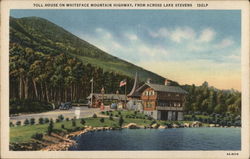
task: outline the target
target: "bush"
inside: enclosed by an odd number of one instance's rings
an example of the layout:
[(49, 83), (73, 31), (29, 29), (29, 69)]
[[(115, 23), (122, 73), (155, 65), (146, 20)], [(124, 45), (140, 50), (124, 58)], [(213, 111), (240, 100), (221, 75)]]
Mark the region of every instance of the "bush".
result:
[(17, 121), (16, 123), (16, 127), (17, 126), (21, 125), (21, 121)]
[(44, 123), (49, 123), (49, 119), (47, 118), (45, 118)]
[(94, 113), (92, 117), (94, 118), (97, 118), (97, 115), (95, 114)]
[(110, 112), (106, 111), (106, 115), (109, 115), (109, 113)]
[(56, 119), (56, 123), (60, 122), (60, 119)]
[(122, 115), (119, 119), (119, 125), (121, 128), (124, 122), (124, 118), (123, 120)]
[(69, 118), (66, 118), (66, 121), (69, 121)]
[(120, 116), (116, 114), (115, 117), (119, 117)]
[(75, 127), (76, 125), (76, 120), (74, 119), (72, 119), (72, 126)]
[(25, 119), (24, 124), (26, 126), (30, 124), (28, 123), (30, 123), (28, 119)]
[(43, 134), (41, 133), (34, 133), (36, 134), (32, 135), (32, 138), (38, 140), (42, 140), (43, 138)]
[(105, 114), (104, 110), (103, 112), (102, 110), (101, 114)]
[(100, 121), (102, 123), (104, 123), (104, 118), (101, 118)]
[(62, 114), (58, 116), (58, 118), (61, 122), (62, 121), (64, 120), (64, 116)]
[(113, 118), (110, 114), (109, 119), (109, 120), (113, 120)]
[(64, 124), (61, 124), (61, 128), (64, 129), (65, 129), (65, 128)]
[(34, 125), (35, 124), (35, 120), (36, 119), (32, 118), (30, 120), (30, 125)]
[(86, 122), (84, 119), (81, 119), (80, 122), (83, 126)]
[(9, 124), (10, 127), (14, 127), (14, 125), (11, 121)]
[(43, 118), (39, 118), (39, 124), (44, 124), (44, 119)]
[(137, 115), (137, 111), (134, 111), (134, 115)]
[(150, 116), (148, 116), (148, 120), (152, 120), (154, 119)]
[(48, 135), (52, 135), (51, 134), (53, 131), (54, 126), (53, 119), (50, 119), (48, 129)]
[(118, 111), (118, 115), (121, 115), (121, 113), (122, 112)]

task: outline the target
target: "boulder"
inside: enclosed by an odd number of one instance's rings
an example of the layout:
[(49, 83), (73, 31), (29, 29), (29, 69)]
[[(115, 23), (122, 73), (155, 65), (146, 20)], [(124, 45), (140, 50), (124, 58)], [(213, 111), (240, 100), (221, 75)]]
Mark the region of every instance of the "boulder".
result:
[(191, 126), (190, 123), (184, 123), (184, 127), (190, 127)]
[(175, 124), (173, 124), (172, 127), (175, 128), (179, 128), (179, 125)]
[(209, 124), (209, 127), (215, 127), (215, 124)]
[(157, 129), (160, 125), (156, 123), (150, 126), (153, 127), (151, 128)]
[(202, 125), (202, 123), (198, 121), (194, 121), (191, 125), (193, 127), (201, 127)]
[(166, 126), (161, 125), (157, 128), (162, 129), (166, 129), (168, 127)]
[(141, 128), (134, 123), (129, 123), (128, 125), (124, 126), (124, 128), (134, 129), (138, 129)]

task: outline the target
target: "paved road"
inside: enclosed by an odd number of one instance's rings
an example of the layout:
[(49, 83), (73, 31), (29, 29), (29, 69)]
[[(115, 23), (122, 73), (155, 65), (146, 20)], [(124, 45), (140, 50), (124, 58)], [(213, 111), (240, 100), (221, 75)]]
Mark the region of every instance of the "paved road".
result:
[(41, 113), (29, 114), (12, 117), (10, 117), (10, 121), (14, 123), (15, 125), (16, 121), (21, 121), (23, 123), (24, 120), (26, 119), (35, 118), (36, 122), (38, 122), (38, 119), (42, 117), (43, 118), (50, 118), (54, 119), (54, 120), (58, 118), (58, 116), (62, 114), (65, 117), (63, 118), (68, 118), (70, 119), (75, 117), (76, 115), (75, 113), (80, 111), (80, 118), (82, 118), (91, 117), (95, 112), (96, 114), (99, 113), (101, 110), (98, 108), (92, 108), (82, 107), (78, 108), (74, 107), (72, 109), (66, 110), (55, 110), (47, 112)]

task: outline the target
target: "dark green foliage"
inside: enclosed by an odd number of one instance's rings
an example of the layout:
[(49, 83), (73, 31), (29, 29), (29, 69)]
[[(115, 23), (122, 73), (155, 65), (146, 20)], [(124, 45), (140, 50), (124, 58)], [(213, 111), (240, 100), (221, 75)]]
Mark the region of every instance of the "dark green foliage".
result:
[(53, 119), (50, 119), (48, 129), (48, 135), (51, 135), (52, 131), (53, 133), (54, 124)]
[(83, 118), (80, 120), (80, 122), (83, 126), (86, 122)]
[(147, 118), (148, 120), (152, 120), (154, 119), (150, 116), (148, 116)]
[(104, 123), (105, 119), (104, 121), (104, 118), (101, 118), (100, 121), (102, 123)]
[(43, 118), (39, 118), (39, 124), (44, 124), (44, 122), (45, 122)]
[(121, 113), (122, 112), (118, 111), (118, 115), (121, 115)]
[(52, 106), (48, 103), (46, 102), (42, 102), (37, 100), (25, 99), (27, 100), (23, 99), (22, 100), (14, 98), (15, 99), (10, 99), (10, 113), (13, 114), (27, 112), (42, 112), (52, 110)]
[(64, 124), (61, 124), (61, 128), (64, 129), (65, 128)]
[(122, 116), (120, 116), (119, 119), (119, 125), (121, 128), (124, 122), (124, 120)]
[(34, 133), (36, 134), (32, 135), (32, 138), (38, 140), (42, 140), (43, 138), (43, 134), (41, 133)]
[(36, 119), (32, 118), (30, 120), (30, 125), (34, 125), (35, 124), (35, 120)]
[(110, 114), (109, 119), (109, 120), (113, 120), (113, 118)]
[(101, 114), (105, 114), (104, 110), (103, 112), (102, 110)]
[(97, 118), (97, 115), (94, 113), (92, 117), (95, 118)]
[(66, 121), (69, 121), (69, 118), (66, 118)]
[(63, 115), (59, 115), (58, 118), (61, 122), (62, 121), (64, 120), (64, 116)]
[(45, 118), (44, 123), (49, 123), (49, 119), (47, 118)]
[(106, 111), (106, 115), (109, 115), (109, 111)]
[(27, 119), (25, 119), (24, 124), (25, 126), (30, 124), (29, 120)]
[[(208, 83), (204, 82), (201, 86), (189, 85), (185, 85), (181, 87), (190, 93), (186, 96), (185, 111), (189, 114), (196, 113), (197, 115), (204, 114), (204, 115), (216, 113), (218, 114), (222, 114), (227, 112), (233, 114), (240, 115), (241, 113), (241, 93), (235, 90), (219, 90), (213, 87), (209, 87)], [(191, 120), (200, 120), (193, 117)]]
[(61, 122), (60, 119), (56, 119), (56, 123)]
[(10, 122), (9, 125), (10, 127), (14, 127), (14, 126), (13, 122)]
[(72, 119), (72, 126), (75, 127), (76, 125), (76, 119)]

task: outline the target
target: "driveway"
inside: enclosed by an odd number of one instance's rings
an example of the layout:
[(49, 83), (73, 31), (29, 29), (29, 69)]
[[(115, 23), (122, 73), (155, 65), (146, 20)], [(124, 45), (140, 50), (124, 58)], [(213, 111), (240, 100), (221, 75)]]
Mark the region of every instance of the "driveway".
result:
[(66, 110), (55, 110), (47, 112), (42, 113), (28, 114), (21, 115), (12, 117), (10, 117), (10, 122), (14, 123), (14, 125), (17, 121), (21, 121), (23, 124), (23, 122), (25, 119), (29, 119), (34, 118), (37, 123), (38, 121), (38, 119), (41, 118), (52, 118), (53, 120), (57, 119), (59, 115), (63, 115), (65, 117), (63, 118), (68, 118), (70, 119), (75, 117), (76, 115), (76, 111), (78, 114), (80, 110), (80, 118), (82, 118), (91, 117), (94, 113), (99, 114), (97, 113), (101, 112), (100, 108), (96, 108), (80, 107), (73, 107), (72, 109)]

